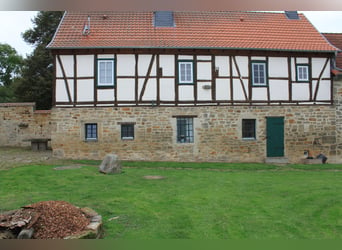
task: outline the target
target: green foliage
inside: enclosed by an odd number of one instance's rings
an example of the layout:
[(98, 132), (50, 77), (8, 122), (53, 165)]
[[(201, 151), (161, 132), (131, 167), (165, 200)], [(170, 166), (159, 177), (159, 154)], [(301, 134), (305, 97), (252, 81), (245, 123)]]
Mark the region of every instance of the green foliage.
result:
[[(157, 164), (152, 168), (126, 168), (126, 164), (135, 164), (124, 162), (123, 174), (113, 175), (102, 175), (95, 166), (85, 166), (79, 169), (54, 170), (53, 166), (39, 165), (26, 166), (0, 171), (0, 202), (2, 211), (19, 208), (21, 206), (44, 200), (64, 200), (80, 207), (88, 206), (102, 215), (105, 232), (105, 238), (110, 239), (342, 239), (342, 208), (341, 178), (342, 172), (318, 170), (311, 171), (293, 170), (254, 170), (216, 171), (200, 168), (162, 169), (156, 168)], [(142, 178), (148, 175), (160, 175), (166, 178), (158, 180)]]
[(26, 42), (36, 46), (36, 47), (32, 54), (25, 60), (25, 64), (22, 71), (22, 78), (20, 83), (15, 92), (16, 95), (19, 100), (27, 102), (36, 102), (37, 109), (50, 109), (52, 102), (53, 69), (53, 58), (50, 52), (46, 47), (51, 40), (57, 28), (63, 13), (59, 11), (40, 11), (33, 21), (34, 27), (23, 34), (23, 37)]
[(21, 67), (23, 63), (23, 58), (19, 55), (17, 54), (16, 50), (9, 45), (0, 43), (0, 86), (2, 85), (7, 87), (8, 86), (12, 83), (14, 78), (19, 75)]

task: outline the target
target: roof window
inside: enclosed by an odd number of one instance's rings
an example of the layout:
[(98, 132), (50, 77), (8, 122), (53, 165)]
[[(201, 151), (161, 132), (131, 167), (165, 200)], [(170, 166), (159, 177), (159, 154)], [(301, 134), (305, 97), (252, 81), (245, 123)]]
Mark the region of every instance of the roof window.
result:
[(175, 27), (174, 18), (173, 12), (171, 11), (155, 11), (154, 14), (154, 27)]

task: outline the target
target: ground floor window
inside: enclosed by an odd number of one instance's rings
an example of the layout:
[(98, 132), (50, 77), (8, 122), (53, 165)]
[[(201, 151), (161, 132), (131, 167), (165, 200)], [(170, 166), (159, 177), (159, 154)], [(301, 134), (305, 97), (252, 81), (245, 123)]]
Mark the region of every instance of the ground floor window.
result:
[(194, 135), (193, 118), (191, 117), (178, 117), (177, 120), (177, 142), (180, 143), (193, 143), (194, 141)]
[(132, 123), (129, 123), (125, 124), (121, 124), (121, 139), (124, 140), (133, 140), (134, 138), (134, 124)]
[(85, 124), (85, 140), (89, 141), (90, 140), (96, 140), (98, 139), (97, 130), (97, 124), (95, 123), (89, 123)]
[(256, 120), (254, 119), (242, 119), (242, 138), (245, 139), (256, 139)]

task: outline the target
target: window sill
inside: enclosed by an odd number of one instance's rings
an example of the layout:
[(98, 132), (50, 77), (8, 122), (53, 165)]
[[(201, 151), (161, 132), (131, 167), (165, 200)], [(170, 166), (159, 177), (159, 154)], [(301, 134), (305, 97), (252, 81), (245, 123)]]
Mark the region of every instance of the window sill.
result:
[(85, 139), (84, 142), (98, 142), (98, 139)]
[(250, 138), (242, 138), (243, 141), (256, 141), (256, 138), (252, 137)]

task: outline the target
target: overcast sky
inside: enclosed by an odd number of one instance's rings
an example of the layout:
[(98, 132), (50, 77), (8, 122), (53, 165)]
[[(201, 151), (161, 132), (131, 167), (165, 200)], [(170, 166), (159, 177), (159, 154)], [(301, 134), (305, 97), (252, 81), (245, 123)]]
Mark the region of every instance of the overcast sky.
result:
[[(37, 14), (37, 12), (31, 11), (0, 11), (0, 18), (1, 28), (0, 39), (0, 43), (5, 43), (9, 44), (16, 49), (18, 53), (24, 57), (32, 52), (34, 48), (24, 42), (21, 35), (23, 32), (33, 27), (32, 20)], [(303, 12), (310, 21), (316, 28), (320, 32), (325, 32), (342, 33), (342, 11), (305, 11)]]

